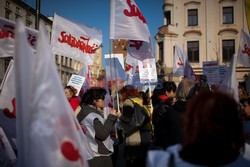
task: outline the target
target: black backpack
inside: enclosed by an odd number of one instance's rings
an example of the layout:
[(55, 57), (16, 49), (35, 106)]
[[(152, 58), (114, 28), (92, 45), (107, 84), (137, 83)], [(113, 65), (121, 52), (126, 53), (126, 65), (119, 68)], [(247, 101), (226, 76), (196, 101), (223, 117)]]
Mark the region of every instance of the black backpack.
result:
[(132, 100), (133, 99), (130, 99), (132, 102), (134, 106), (134, 113), (132, 119), (132, 124), (134, 124), (139, 130), (142, 126), (143, 127), (148, 123), (150, 122), (150, 119), (148, 114), (145, 108), (140, 105)]

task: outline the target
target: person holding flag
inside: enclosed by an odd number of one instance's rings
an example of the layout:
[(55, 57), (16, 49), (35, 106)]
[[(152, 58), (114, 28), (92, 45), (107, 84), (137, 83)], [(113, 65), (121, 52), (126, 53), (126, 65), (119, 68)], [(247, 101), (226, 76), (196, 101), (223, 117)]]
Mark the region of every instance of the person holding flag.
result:
[(98, 167), (103, 166), (108, 167), (112, 167), (112, 161), (110, 155), (114, 152), (113, 143), (114, 143), (110, 136), (110, 132), (111, 133), (115, 127), (115, 123), (120, 114), (120, 113), (115, 110), (111, 110), (111, 112), (108, 116), (106, 120), (104, 118), (103, 109), (105, 105), (105, 98), (106, 90), (102, 88), (92, 88), (88, 90), (83, 96), (81, 102), (82, 110), (78, 113), (77, 118), (83, 130), (87, 137), (92, 153), (94, 157), (93, 159), (89, 160), (90, 167)]

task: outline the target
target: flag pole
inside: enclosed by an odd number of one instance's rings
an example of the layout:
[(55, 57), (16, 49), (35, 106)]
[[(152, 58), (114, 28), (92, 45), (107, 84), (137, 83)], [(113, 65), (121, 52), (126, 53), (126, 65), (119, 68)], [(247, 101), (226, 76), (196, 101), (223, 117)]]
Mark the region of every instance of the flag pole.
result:
[(37, 29), (38, 31), (39, 27), (40, 13), (40, 0), (36, 0), (36, 12), (35, 25), (35, 29)]
[[(110, 29), (109, 34), (110, 32), (110, 38), (112, 33), (113, 35), (114, 28), (113, 30), (114, 22), (114, 21), (112, 17), (114, 17), (115, 11), (111, 9), (113, 9), (115, 5), (114, 2), (115, 4), (115, 2), (111, 0), (110, 1)], [(111, 89), (114, 84), (112, 78), (113, 78), (112, 76), (111, 59), (111, 54), (113, 50), (112, 45), (113, 47), (113, 42), (114, 42), (111, 38), (109, 41), (109, 47), (110, 63), (110, 67), (111, 83)], [(112, 96), (113, 104), (114, 107), (114, 98), (115, 92), (113, 93), (111, 91)], [(115, 73), (115, 79), (116, 77), (116, 71)], [(118, 101), (120, 100), (118, 99), (117, 99)]]

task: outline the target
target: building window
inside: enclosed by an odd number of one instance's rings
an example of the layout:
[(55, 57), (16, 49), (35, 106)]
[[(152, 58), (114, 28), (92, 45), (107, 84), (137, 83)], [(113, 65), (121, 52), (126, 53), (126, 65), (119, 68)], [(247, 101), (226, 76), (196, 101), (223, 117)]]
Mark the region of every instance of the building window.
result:
[(55, 61), (57, 65), (58, 63), (58, 55), (55, 55)]
[(9, 7), (10, 9), (10, 2), (8, 1), (6, 1), (6, 7)]
[(198, 9), (189, 9), (188, 12), (188, 26), (197, 26), (198, 24)]
[(22, 17), (20, 15), (16, 14), (15, 15), (15, 20), (16, 20), (20, 17)]
[(11, 14), (12, 12), (10, 10), (6, 9), (5, 12), (5, 18), (7, 19), (11, 19)]
[(18, 7), (16, 7), (16, 13), (20, 13), (20, 8)]
[(223, 62), (227, 62), (231, 60), (231, 58), (235, 52), (235, 40), (222, 40), (223, 54)]
[(164, 53), (163, 42), (160, 42), (158, 43), (159, 47), (159, 61), (160, 59), (163, 63), (164, 61)]
[(187, 43), (188, 59), (190, 62), (199, 62), (199, 41), (188, 41)]
[(61, 65), (63, 65), (63, 61), (64, 57), (62, 56), (60, 56), (61, 60)]
[(65, 57), (65, 66), (68, 66), (68, 57)]
[(72, 67), (72, 59), (70, 57), (70, 63), (69, 67)]
[(31, 20), (29, 19), (31, 19), (31, 14), (29, 13), (27, 13), (27, 19)]
[(31, 28), (32, 22), (28, 20), (26, 20), (26, 26)]
[(171, 23), (171, 11), (167, 11), (164, 13), (166, 21), (166, 25), (170, 25)]
[(223, 7), (223, 24), (233, 24), (234, 22), (234, 20), (233, 7)]

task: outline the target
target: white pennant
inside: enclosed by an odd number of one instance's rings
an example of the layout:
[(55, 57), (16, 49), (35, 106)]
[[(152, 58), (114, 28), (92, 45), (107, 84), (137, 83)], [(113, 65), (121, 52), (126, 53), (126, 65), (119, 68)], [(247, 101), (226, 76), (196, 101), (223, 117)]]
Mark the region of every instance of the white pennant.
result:
[(184, 76), (184, 70), (186, 59), (181, 48), (180, 47), (176, 45), (175, 48), (175, 52), (173, 62), (173, 74), (176, 75)]
[(56, 67), (50, 49), (48, 42), (48, 38), (43, 24), (40, 23), (40, 28), (36, 55), (33, 54), (30, 47), (24, 37), (25, 32), (23, 23), (18, 19), (16, 50), (15, 62), (16, 64), (16, 79), (17, 93), (16, 97), (17, 101), (17, 119), (18, 127), (17, 131), (18, 143), (18, 167), (66, 167), (70, 166), (75, 167), (79, 167), (88, 166), (87, 159), (92, 158), (91, 154), (88, 154), (89, 146), (69, 104), (64, 93)]
[(175, 53), (173, 63), (173, 74), (176, 75), (184, 76), (184, 78), (188, 78), (194, 80), (195, 80), (195, 75), (192, 67), (188, 59), (186, 52), (178, 46), (176, 44), (175, 49)]
[(144, 41), (149, 43), (150, 41), (150, 34), (147, 23), (145, 18), (136, 4), (134, 0), (111, 0), (111, 4), (110, 25), (110, 39), (124, 39), (135, 40)]
[(238, 62), (243, 65), (249, 67), (250, 67), (250, 38), (248, 34), (242, 29), (241, 32), (240, 42), (238, 52)]

